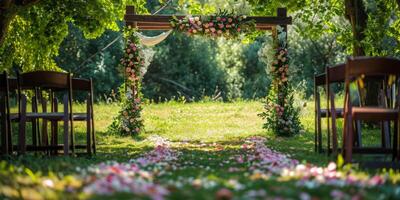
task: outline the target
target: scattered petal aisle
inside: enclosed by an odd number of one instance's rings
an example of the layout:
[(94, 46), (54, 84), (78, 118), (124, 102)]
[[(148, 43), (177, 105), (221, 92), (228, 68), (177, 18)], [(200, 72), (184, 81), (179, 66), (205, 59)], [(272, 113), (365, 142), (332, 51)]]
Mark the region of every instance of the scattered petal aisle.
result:
[[(267, 188), (254, 189), (251, 182), (264, 181), (268, 180), (280, 182), (292, 181), (298, 189), (296, 191), (300, 199), (312, 199), (312, 194), (305, 191), (323, 187), (330, 187), (329, 193), (325, 194), (334, 199), (363, 199), (363, 189), (372, 188), (387, 184), (398, 184), (400, 177), (391, 175), (390, 179), (388, 174), (371, 176), (348, 170), (337, 170), (336, 163), (331, 163), (326, 167), (319, 167), (308, 164), (303, 164), (287, 155), (274, 151), (266, 146), (266, 139), (262, 137), (251, 137), (244, 140), (236, 154), (218, 165), (222, 166), (227, 165), (229, 173), (245, 173), (251, 181), (244, 182), (234, 179), (226, 181), (221, 181), (204, 177), (200, 178), (179, 176), (176, 180), (167, 179), (165, 182), (158, 178), (170, 175), (179, 170), (183, 170), (192, 167), (201, 168), (205, 171), (212, 171), (209, 166), (200, 165), (187, 160), (180, 160), (185, 154), (177, 149), (184, 147), (191, 147), (208, 151), (221, 152), (225, 150), (226, 146), (219, 144), (208, 144), (201, 142), (197, 144), (186, 142), (171, 142), (159, 136), (153, 136), (148, 139), (154, 144), (154, 149), (139, 158), (133, 159), (126, 163), (109, 162), (90, 167), (82, 172), (81, 176), (84, 177), (84, 192), (88, 194), (109, 195), (116, 193), (129, 193), (139, 196), (148, 197), (155, 200), (168, 198), (170, 194), (184, 188), (202, 189), (215, 191), (215, 199), (236, 199), (281, 198), (275, 193), (270, 194)], [(354, 187), (358, 190), (350, 195), (344, 191), (345, 187)], [(400, 187), (397, 187), (392, 195), (400, 194)], [(207, 161), (212, 162), (211, 155)]]
[(179, 152), (171, 149), (168, 141), (160, 137), (152, 137), (148, 139), (155, 144), (155, 148), (141, 157), (131, 160), (127, 163), (120, 163), (116, 162), (102, 163), (98, 165), (90, 167), (83, 175), (84, 177), (88, 177), (87, 184), (84, 189), (84, 192), (91, 194), (107, 195), (119, 192), (133, 193), (137, 195), (148, 196), (154, 199), (162, 199), (170, 193), (164, 186), (154, 183), (154, 177), (162, 175), (165, 171), (162, 171), (174, 162), (178, 160)]

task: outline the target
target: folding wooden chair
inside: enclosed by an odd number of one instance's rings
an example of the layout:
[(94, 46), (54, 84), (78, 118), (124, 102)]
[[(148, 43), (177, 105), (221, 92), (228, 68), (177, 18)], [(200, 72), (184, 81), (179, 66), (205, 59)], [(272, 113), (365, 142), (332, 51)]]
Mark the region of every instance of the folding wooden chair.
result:
[(85, 92), (86, 96), (86, 113), (74, 113), (73, 116), (73, 120), (76, 121), (86, 121), (87, 132), (86, 133), (86, 145), (76, 145), (76, 148), (86, 148), (87, 153), (90, 155), (93, 153), (96, 153), (95, 138), (94, 122), (93, 113), (93, 93), (92, 80), (90, 79), (73, 78), (72, 81), (72, 86), (73, 92)]
[[(333, 94), (330, 85), (334, 83), (344, 82), (344, 74), (339, 76), (335, 76), (331, 73), (333, 72), (336, 74), (339, 68), (339, 71), (342, 67), (344, 72), (344, 65), (339, 65), (332, 67), (327, 67), (325, 73), (318, 75), (314, 77), (314, 85), (315, 107), (315, 151), (321, 153), (325, 150), (322, 147), (322, 133), (321, 118), (327, 118), (327, 150), (328, 156), (332, 151), (331, 144), (331, 129), (333, 133), (332, 138), (336, 132), (336, 118), (341, 118), (343, 115), (343, 109), (341, 108), (336, 109), (334, 106), (334, 92)], [(327, 109), (321, 109), (321, 102), (318, 87), (320, 87), (323, 86), (326, 92), (327, 96)], [(332, 117), (332, 126), (331, 128), (329, 118)], [(331, 109), (329, 106), (329, 101), (333, 102)], [(334, 70), (327, 70), (332, 68)], [(330, 72), (329, 76), (326, 75)]]
[[(396, 99), (397, 101), (394, 108), (387, 108), (380, 106), (373, 107), (369, 105), (369, 107), (361, 105), (356, 107), (351, 104), (350, 83), (356, 80), (362, 79), (365, 77), (387, 77), (395, 75), (397, 78), (400, 73), (400, 60), (392, 58), (376, 57), (360, 57), (356, 58), (347, 58), (345, 73), (345, 116), (343, 136), (343, 149), (346, 162), (352, 162), (352, 153), (364, 153), (371, 154), (384, 153), (382, 154), (391, 153), (394, 160), (398, 155), (398, 134), (399, 106), (399, 91), (397, 91)], [(390, 121), (394, 122), (393, 144), (391, 145), (391, 149), (384, 146), (377, 148), (357, 147), (353, 147), (354, 128), (352, 123), (357, 120), (368, 121), (377, 121), (381, 122)]]
[[(20, 113), (19, 126), (20, 128), (18, 141), (18, 149), (21, 154), (25, 153), (26, 150), (39, 151), (48, 151), (52, 150), (56, 151), (60, 149), (60, 146), (64, 151), (64, 155), (69, 155), (71, 147), (72, 154), (74, 151), (74, 145), (73, 122), (72, 118), (73, 114), (72, 109), (72, 84), (71, 75), (68, 73), (45, 71), (38, 71), (34, 72), (30, 72), (22, 74), (18, 74), (17, 78), (18, 80), (18, 90)], [(34, 121), (40, 119), (52, 122), (52, 124), (60, 121), (64, 122), (63, 146), (54, 145), (54, 142), (52, 145), (36, 146), (34, 141), (32, 146), (27, 149), (25, 133), (26, 125), (26, 121)], [(55, 91), (59, 91), (65, 93), (63, 100), (64, 109), (63, 112), (57, 112), (55, 108), (50, 112), (46, 112), (45, 106), (43, 106), (43, 112), (39, 112), (38, 109), (33, 109), (32, 112), (27, 112), (26, 106), (27, 104), (27, 100), (26, 96), (22, 94), (22, 90), (32, 90), (33, 88), (35, 96), (33, 103), (37, 105), (36, 99), (43, 90), (49, 90), (51, 95)], [(52, 105), (52, 107), (57, 107), (57, 105)], [(42, 137), (47, 137), (47, 135), (42, 135)], [(51, 104), (54, 104), (53, 100)]]
[(11, 131), (10, 107), (9, 104), (9, 87), (8, 76), (6, 72), (2, 73), (4, 74), (0, 74), (0, 116), (1, 136), (0, 141), (1, 139), (1, 144), (0, 153), (5, 155), (12, 154), (12, 143), (10, 143)]
[[(328, 131), (328, 149), (331, 150), (328, 154), (331, 152), (336, 156), (338, 152), (338, 146), (337, 123), (337, 118), (343, 118), (344, 111), (343, 108), (336, 108), (335, 101), (335, 94), (331, 88), (332, 84), (345, 83), (345, 64), (339, 64), (334, 66), (326, 68), (326, 84), (327, 82), (326, 88), (328, 96), (327, 103), (327, 109), (329, 109), (332, 114), (330, 120), (328, 117), (327, 123), (329, 128)], [(354, 141), (354, 145), (361, 146), (361, 121), (355, 121), (355, 126), (357, 134), (357, 139)], [(332, 137), (330, 137), (330, 131), (332, 131)], [(331, 149), (330, 144), (333, 144)], [(331, 138), (332, 142), (329, 141)]]

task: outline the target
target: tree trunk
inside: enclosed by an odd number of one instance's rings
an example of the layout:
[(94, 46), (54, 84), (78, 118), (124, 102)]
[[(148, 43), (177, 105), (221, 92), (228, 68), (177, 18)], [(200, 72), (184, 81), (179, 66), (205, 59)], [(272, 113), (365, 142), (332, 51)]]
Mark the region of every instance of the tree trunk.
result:
[[(367, 21), (368, 17), (363, 0), (345, 0), (345, 9), (347, 18), (350, 22), (352, 26), (353, 38), (353, 56), (365, 56), (365, 52), (361, 42), (365, 39), (365, 35), (364, 31), (366, 30), (367, 26)], [(360, 92), (360, 103), (364, 105), (369, 105), (374, 106), (378, 105), (378, 94), (380, 86), (380, 83), (375, 80), (365, 79), (365, 88), (361, 88), (359, 92)]]
[(8, 30), (9, 25), (13, 17), (9, 16), (12, 14), (8, 15), (7, 15), (8, 13), (2, 9), (0, 11), (0, 46), (2, 45), (5, 39), (6, 34)]
[(347, 18), (350, 22), (352, 26), (353, 37), (354, 41), (353, 44), (353, 55), (356, 56), (364, 56), (365, 54), (364, 50), (361, 44), (361, 42), (365, 37), (365, 36), (364, 32), (367, 26), (367, 20), (368, 16), (366, 12), (363, 0), (345, 0), (345, 6), (346, 16)]

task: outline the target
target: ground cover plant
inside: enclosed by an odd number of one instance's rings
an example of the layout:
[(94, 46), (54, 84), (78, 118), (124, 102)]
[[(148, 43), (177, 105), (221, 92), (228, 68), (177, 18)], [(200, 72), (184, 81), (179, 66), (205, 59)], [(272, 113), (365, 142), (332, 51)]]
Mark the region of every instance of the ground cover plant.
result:
[[(99, 104), (95, 105), (98, 150), (96, 155), (91, 157), (80, 156), (76, 157), (51, 157), (29, 154), (21, 157), (3, 158), (0, 167), (0, 197), (15, 199), (21, 198), (32, 199), (102, 199), (106, 198), (121, 199), (271, 199), (279, 198), (288, 199), (394, 199), (400, 196), (399, 174), (392, 171), (365, 171), (361, 169), (344, 167), (333, 158), (322, 154), (315, 154), (313, 148), (313, 106), (306, 106), (300, 115), (305, 129), (305, 133), (289, 137), (277, 137), (262, 129), (262, 120), (256, 115), (263, 111), (263, 104), (255, 101), (232, 103), (212, 102), (202, 102), (186, 104), (177, 102), (144, 105), (143, 116), (146, 129), (143, 134), (135, 137), (121, 136), (107, 132), (107, 128), (119, 110), (118, 104)], [(76, 125), (77, 139), (84, 141), (84, 124)], [(85, 109), (78, 105), (74, 109)]]

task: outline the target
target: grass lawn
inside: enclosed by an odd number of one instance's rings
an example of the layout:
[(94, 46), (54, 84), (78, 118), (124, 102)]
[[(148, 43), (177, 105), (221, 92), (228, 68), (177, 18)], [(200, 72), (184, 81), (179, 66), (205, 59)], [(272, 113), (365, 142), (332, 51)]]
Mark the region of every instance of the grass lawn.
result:
[[(83, 156), (77, 157), (50, 157), (31, 154), (12, 158), (3, 157), (0, 166), (0, 198), (53, 199), (63, 198), (67, 199), (88, 198), (100, 199), (110, 197), (117, 199), (147, 198), (188, 199), (252, 199), (261, 199), (278, 197), (300, 199), (312, 199), (313, 197), (323, 199), (349, 199), (353, 198), (366, 199), (396, 199), (400, 198), (399, 175), (392, 172), (372, 177), (376, 173), (345, 169), (339, 172), (332, 168), (318, 168), (313, 166), (326, 167), (331, 159), (325, 155), (314, 153), (314, 120), (313, 103), (309, 102), (301, 114), (301, 120), (306, 133), (289, 138), (276, 137), (262, 128), (263, 121), (256, 115), (264, 109), (261, 102), (250, 101), (230, 103), (204, 102), (185, 104), (175, 102), (145, 105), (143, 115), (145, 122), (145, 133), (135, 137), (124, 137), (107, 133), (107, 127), (119, 110), (119, 105), (95, 104), (95, 123), (97, 138), (97, 155), (90, 157)], [(274, 170), (284, 166), (285, 162), (297, 162), (305, 164), (292, 170), (275, 172)], [(307, 174), (314, 171), (322, 170), (341, 178), (330, 181), (326, 177)], [(110, 188), (123, 188), (122, 184), (130, 181), (135, 195), (120, 189), (116, 194), (109, 191)], [(77, 140), (83, 142), (85, 129), (84, 123), (76, 123)], [(104, 189), (100, 183), (96, 182), (102, 180), (112, 185)], [(76, 105), (75, 110), (84, 109), (84, 106)], [(102, 194), (111, 192), (112, 196)], [(269, 161), (279, 161), (275, 163), (264, 162)], [(98, 165), (105, 162), (109, 165)], [(131, 169), (133, 165), (139, 168)], [(108, 161), (119, 162), (112, 164)]]

